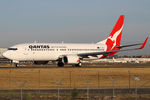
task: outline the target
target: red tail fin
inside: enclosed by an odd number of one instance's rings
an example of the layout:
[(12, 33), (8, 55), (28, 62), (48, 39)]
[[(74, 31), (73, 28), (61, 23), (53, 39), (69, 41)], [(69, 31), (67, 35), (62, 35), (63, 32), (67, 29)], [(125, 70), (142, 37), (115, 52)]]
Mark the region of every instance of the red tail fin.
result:
[(118, 50), (120, 49), (115, 47), (118, 46), (120, 46), (121, 39), (123, 27), (124, 19), (124, 15), (120, 15), (120, 16), (113, 29), (108, 38), (104, 40), (97, 43), (98, 44), (106, 44), (107, 46), (107, 47), (106, 51), (113, 50)]
[(119, 49), (115, 47), (117, 46), (120, 46), (121, 39), (123, 27), (124, 19), (124, 15), (121, 15), (118, 20), (113, 29), (106, 41), (107, 49), (107, 51), (112, 50), (117, 50)]

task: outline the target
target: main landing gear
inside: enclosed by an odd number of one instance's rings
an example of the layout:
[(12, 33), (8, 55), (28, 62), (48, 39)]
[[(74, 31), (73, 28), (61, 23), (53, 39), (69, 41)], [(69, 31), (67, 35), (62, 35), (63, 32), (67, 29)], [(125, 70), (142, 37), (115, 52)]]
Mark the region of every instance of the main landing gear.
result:
[(80, 61), (78, 64), (73, 65), (73, 67), (81, 67), (82, 65)]
[(64, 67), (64, 63), (60, 61), (57, 63), (58, 68), (59, 67)]
[[(64, 67), (64, 63), (62, 62), (58, 62), (57, 65), (59, 67)], [(71, 65), (74, 67), (81, 67), (82, 65), (80, 61), (78, 64)]]

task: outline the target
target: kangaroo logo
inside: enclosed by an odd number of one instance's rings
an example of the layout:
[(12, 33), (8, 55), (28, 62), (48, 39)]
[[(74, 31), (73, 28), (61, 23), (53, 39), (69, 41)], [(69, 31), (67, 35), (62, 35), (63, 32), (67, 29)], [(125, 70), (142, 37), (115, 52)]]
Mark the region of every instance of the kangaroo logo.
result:
[(116, 32), (115, 33), (114, 35), (110, 35), (107, 40), (106, 42), (107, 46), (107, 50), (111, 50), (116, 46), (118, 41), (117, 40), (118, 37), (122, 31), (123, 27), (123, 26), (120, 28), (121, 29)]

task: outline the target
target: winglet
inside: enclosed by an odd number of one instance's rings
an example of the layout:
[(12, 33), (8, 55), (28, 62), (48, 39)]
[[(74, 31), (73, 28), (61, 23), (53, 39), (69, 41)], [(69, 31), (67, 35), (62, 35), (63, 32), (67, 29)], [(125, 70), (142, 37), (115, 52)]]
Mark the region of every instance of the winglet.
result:
[(148, 36), (142, 45), (139, 49), (143, 49), (145, 46), (147, 42), (148, 38)]

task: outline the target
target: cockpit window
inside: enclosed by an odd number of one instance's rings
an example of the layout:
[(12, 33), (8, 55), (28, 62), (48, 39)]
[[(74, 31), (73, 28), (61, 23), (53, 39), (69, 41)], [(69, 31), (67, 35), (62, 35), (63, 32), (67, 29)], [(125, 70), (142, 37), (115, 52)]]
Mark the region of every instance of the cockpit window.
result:
[(8, 48), (8, 50), (17, 50), (17, 48)]

